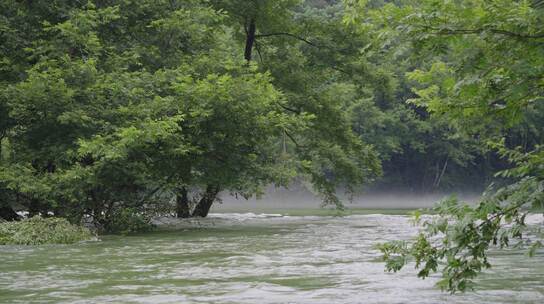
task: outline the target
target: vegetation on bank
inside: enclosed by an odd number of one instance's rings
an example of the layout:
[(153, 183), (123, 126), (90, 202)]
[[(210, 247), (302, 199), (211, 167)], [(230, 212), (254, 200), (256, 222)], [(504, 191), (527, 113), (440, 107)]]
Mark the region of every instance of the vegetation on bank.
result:
[(82, 241), (94, 239), (94, 236), (89, 229), (76, 225), (70, 224), (65, 218), (43, 218), (39, 216), (34, 217), (17, 221), (9, 221), (0, 222), (0, 245), (31, 245), (54, 244), (70, 244)]

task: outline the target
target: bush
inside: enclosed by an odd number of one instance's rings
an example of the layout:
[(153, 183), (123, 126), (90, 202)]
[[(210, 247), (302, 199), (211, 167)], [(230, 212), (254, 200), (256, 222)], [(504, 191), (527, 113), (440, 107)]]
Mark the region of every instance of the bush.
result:
[(60, 218), (44, 218), (36, 216), (17, 222), (0, 222), (0, 245), (5, 245), (9, 244), (18, 245), (62, 244), (69, 244), (93, 238), (93, 234), (86, 228), (71, 224), (66, 219)]
[(126, 234), (130, 233), (151, 231), (155, 226), (151, 224), (151, 220), (149, 217), (133, 208), (119, 208), (113, 212), (113, 213), (106, 222), (104, 226), (104, 231), (111, 233), (115, 233)]

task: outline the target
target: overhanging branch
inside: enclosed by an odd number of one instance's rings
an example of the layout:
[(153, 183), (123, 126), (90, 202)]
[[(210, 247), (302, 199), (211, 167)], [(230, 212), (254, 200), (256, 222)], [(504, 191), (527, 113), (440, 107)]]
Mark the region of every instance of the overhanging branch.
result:
[(530, 34), (517, 33), (510, 31), (498, 29), (487, 29), (483, 28), (473, 29), (452, 29), (438, 28), (424, 25), (423, 28), (435, 31), (433, 34), (440, 35), (451, 35), (474, 34), (480, 34), (484, 32), (489, 32), (495, 34), (523, 39), (535, 39), (544, 38), (544, 33)]
[(273, 33), (260, 34), (256, 35), (255, 34), (255, 38), (259, 38), (277, 36), (286, 36), (294, 38), (304, 42), (309, 45), (316, 47), (320, 47), (320, 46), (300, 36), (286, 32), (275, 32)]
[(294, 143), (297, 148), (303, 148), (291, 134), (285, 129), (284, 131), (288, 138)]

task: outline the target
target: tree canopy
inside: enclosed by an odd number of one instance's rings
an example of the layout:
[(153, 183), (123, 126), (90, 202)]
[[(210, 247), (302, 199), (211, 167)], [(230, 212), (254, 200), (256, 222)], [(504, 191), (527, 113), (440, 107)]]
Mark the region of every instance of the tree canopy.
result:
[[(314, 80), (311, 93), (322, 96), (309, 97), (310, 89), (291, 93), (282, 76), (252, 61), (241, 48), (244, 24), (237, 23), (237, 14), (244, 14), (268, 30), (280, 19), (285, 20), (286, 31), (291, 28), (294, 2), (231, 2), (209, 3), (205, 1), (55, 1), (46, 3), (2, 1), (3, 27), (1, 90), (2, 132), (1, 192), (3, 204), (27, 211), (32, 215), (53, 213), (77, 221), (88, 215), (106, 229), (119, 210), (127, 207), (137, 213), (169, 202), (177, 196), (179, 216), (206, 216), (219, 191), (226, 191), (246, 197), (260, 193), (262, 187), (271, 183), (286, 186), (297, 176), (309, 179), (323, 197), (325, 203), (342, 205), (335, 193), (339, 186), (351, 190), (379, 174), (379, 163), (375, 150), (352, 131), (346, 109), (348, 101), (332, 99), (339, 84), (324, 85)], [(298, 40), (282, 41), (284, 48), (299, 49)]]

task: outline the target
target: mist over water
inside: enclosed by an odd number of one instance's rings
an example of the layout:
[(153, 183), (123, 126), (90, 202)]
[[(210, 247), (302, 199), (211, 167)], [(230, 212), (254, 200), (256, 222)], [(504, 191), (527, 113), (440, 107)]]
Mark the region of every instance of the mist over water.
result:
[[(321, 198), (310, 187), (300, 184), (296, 184), (288, 189), (281, 187), (276, 188), (272, 186), (268, 187), (263, 195), (258, 198), (253, 197), (247, 200), (241, 197), (226, 193), (221, 193), (221, 203), (217, 203), (212, 207), (212, 211), (243, 210), (295, 209), (313, 209), (321, 207)], [(376, 191), (354, 194), (352, 201), (341, 191), (339, 196), (348, 209), (356, 209), (360, 208), (375, 209), (407, 209), (428, 208), (433, 206), (441, 200), (449, 196), (454, 195), (465, 202), (472, 203), (476, 202), (480, 196), (480, 193), (462, 193), (456, 192), (430, 193), (424, 194), (405, 191)]]

